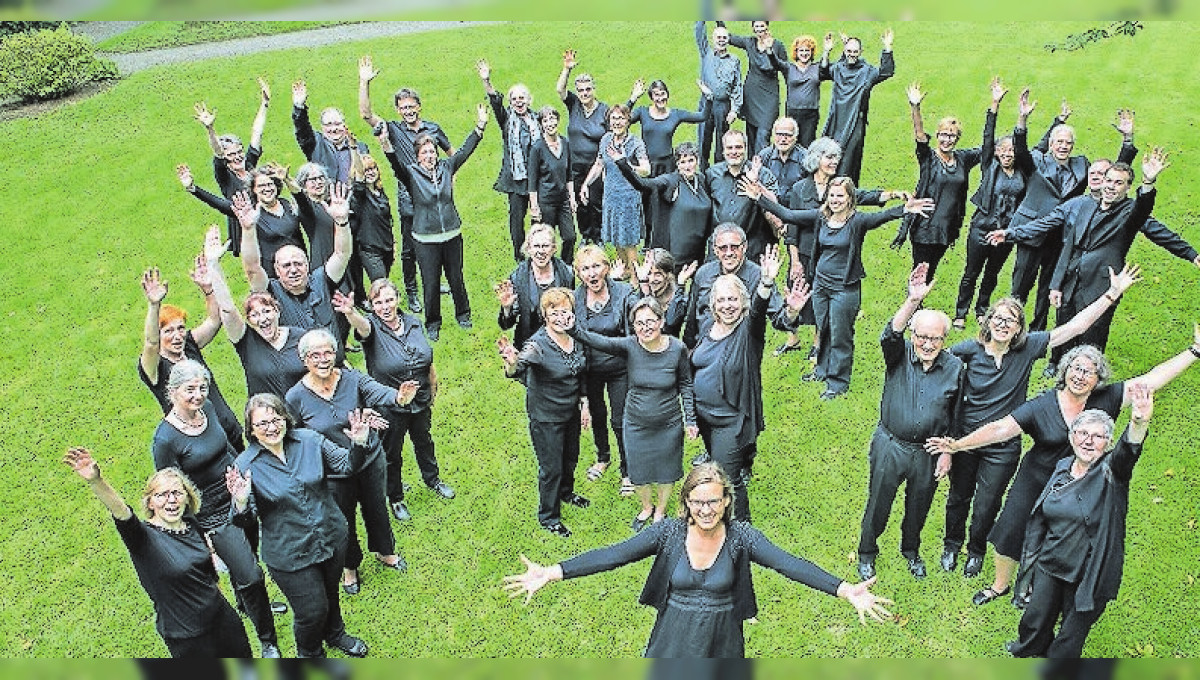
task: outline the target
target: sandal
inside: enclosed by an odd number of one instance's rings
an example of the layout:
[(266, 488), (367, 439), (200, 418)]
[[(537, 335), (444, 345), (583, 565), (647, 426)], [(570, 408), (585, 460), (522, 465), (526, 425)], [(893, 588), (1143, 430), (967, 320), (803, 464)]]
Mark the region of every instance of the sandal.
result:
[(798, 343), (792, 344), (785, 343), (778, 346), (774, 351), (774, 356), (779, 357), (791, 352), (800, 351), (802, 346)]
[(956, 330), (965, 330), (966, 323), (964, 318), (955, 318), (952, 323), (952, 327)]
[(591, 482), (598, 481), (604, 474), (609, 464), (605, 462), (596, 462), (587, 469), (586, 476), (587, 480)]
[(1001, 591), (997, 591), (989, 586), (979, 591), (973, 596), (972, 601), (974, 605), (979, 606), (989, 603), (1010, 593), (1012, 589), (1010, 585)]
[(632, 496), (635, 492), (635, 487), (628, 477), (624, 477), (621, 481), (620, 491), (620, 495), (625, 497)]

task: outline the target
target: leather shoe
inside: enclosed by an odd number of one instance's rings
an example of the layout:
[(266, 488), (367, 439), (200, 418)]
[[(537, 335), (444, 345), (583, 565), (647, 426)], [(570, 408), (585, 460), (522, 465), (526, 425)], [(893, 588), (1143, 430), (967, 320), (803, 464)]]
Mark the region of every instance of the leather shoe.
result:
[(1012, 656), (1016, 656), (1016, 651), (1018, 644), (1018, 640), (1013, 640), (1007, 642), (1003, 645), (1005, 652)]
[(261, 658), (268, 659), (276, 659), (281, 658), (281, 653), (279, 647), (274, 642), (262, 642), (261, 647)]
[(391, 509), (396, 520), (401, 521), (407, 521), (411, 520), (411, 514), (403, 501), (396, 501), (391, 504)]
[(875, 566), (873, 561), (867, 561), (860, 559), (857, 565), (857, 572), (861, 581), (865, 581), (873, 578), (876, 574)]
[(464, 329), (469, 330), (473, 328), (473, 324), (470, 318), (465, 318), (463, 319), (459, 319), (457, 322), (460, 327)]
[(352, 584), (342, 583), (342, 588), (344, 592), (348, 595), (355, 595), (359, 593), (361, 589), (361, 576), (360, 580), (356, 581)]
[(652, 516), (644, 518), (637, 516), (635, 516), (630, 525), (632, 530), (636, 533), (640, 532), (643, 529), (651, 522)]
[(804, 382), (821, 382), (825, 380), (824, 376), (820, 376), (816, 371), (813, 371), (802, 375), (801, 380)]
[(907, 559), (908, 565), (908, 569), (915, 579), (924, 579), (927, 575), (926, 566), (922, 558), (918, 555)]
[(453, 499), (456, 495), (455, 490), (443, 481), (439, 480), (429, 488), (436, 494), (445, 499)]
[(343, 633), (337, 640), (326, 642), (329, 646), (337, 649), (349, 656), (357, 658), (362, 658), (367, 656), (368, 648), (364, 641), (347, 633)]
[(1008, 594), (1012, 590), (1010, 586), (1001, 591), (996, 591), (993, 587), (989, 586), (975, 593), (972, 599), (973, 604), (977, 606), (982, 606)]
[(943, 552), (940, 559), (940, 565), (943, 570), (947, 572), (952, 572), (956, 570), (958, 559), (958, 551), (947, 548)]
[(550, 524), (543, 524), (542, 528), (562, 538), (566, 538), (571, 536), (571, 531), (561, 522), (557, 522)]
[(438, 342), (440, 335), (440, 327), (436, 326), (426, 326), (426, 334), (429, 341), (434, 342)]
[(586, 508), (590, 506), (590, 500), (578, 494), (572, 493), (571, 495), (563, 499), (563, 502), (579, 508)]
[(397, 561), (392, 564), (385, 562), (381, 559), (378, 559), (380, 565), (384, 568), (394, 570), (398, 572), (403, 572), (407, 570), (408, 566), (405, 560), (397, 554)]
[(286, 603), (282, 602), (270, 602), (270, 609), (273, 615), (280, 615), (288, 613), (288, 607)]
[(424, 310), (418, 292), (414, 289), (406, 292), (409, 310), (415, 314), (419, 314)]
[(820, 395), (820, 399), (824, 401), (830, 401), (839, 397), (840, 397), (846, 393), (843, 391), (828, 390), (828, 389)]
[(984, 557), (980, 555), (969, 554), (964, 566), (964, 577), (969, 578), (975, 578), (982, 572)]
[(1031, 599), (1031, 593), (1027, 593), (1023, 594), (1019, 593), (1014, 593), (1012, 600), (1012, 603), (1014, 607), (1020, 610), (1025, 610)]

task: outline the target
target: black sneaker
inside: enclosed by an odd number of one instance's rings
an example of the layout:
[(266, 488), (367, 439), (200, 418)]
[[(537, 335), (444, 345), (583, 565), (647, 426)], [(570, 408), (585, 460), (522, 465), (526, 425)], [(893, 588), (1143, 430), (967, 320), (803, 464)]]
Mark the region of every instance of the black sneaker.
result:
[(543, 524), (542, 528), (559, 537), (566, 538), (571, 536), (571, 531), (561, 521), (549, 524)]
[(440, 335), (440, 327), (436, 326), (426, 326), (426, 333), (427, 337), (430, 342), (438, 342)]
[(563, 499), (563, 502), (579, 508), (586, 508), (590, 506), (590, 500), (578, 494), (572, 493), (571, 495)]

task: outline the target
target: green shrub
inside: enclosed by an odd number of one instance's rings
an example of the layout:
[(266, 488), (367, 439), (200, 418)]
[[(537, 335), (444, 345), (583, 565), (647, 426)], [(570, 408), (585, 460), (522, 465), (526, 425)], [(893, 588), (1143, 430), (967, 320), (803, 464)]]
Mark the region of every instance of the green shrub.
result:
[(53, 30), (46, 29), (9, 35), (0, 42), (0, 95), (17, 95), (25, 99), (44, 100), (62, 96), (87, 83), (117, 77), (117, 71), (113, 62), (95, 57), (92, 42), (85, 37), (74, 34), (63, 24)]
[[(59, 22), (47, 21), (0, 21), (0, 38), (12, 34), (43, 29), (52, 29), (58, 26)], [(7, 4), (0, 0), (0, 5)]]

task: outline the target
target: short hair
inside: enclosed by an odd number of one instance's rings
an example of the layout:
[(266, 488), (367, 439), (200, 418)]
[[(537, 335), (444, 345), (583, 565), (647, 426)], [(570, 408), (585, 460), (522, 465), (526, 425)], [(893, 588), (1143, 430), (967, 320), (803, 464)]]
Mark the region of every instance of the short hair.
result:
[(333, 107), (327, 107), (321, 111), (320, 118), (322, 126), (325, 124), (325, 118), (327, 114), (334, 114), (339, 118), (340, 118), (343, 125), (345, 124), (345, 116), (339, 108)]
[(861, 52), (862, 46), (862, 42), (860, 38), (856, 36), (849, 36), (843, 43), (844, 46), (848, 46), (850, 42), (854, 42), (858, 43)]
[(150, 506), (150, 500), (157, 490), (171, 481), (176, 481), (182, 486), (186, 501), (184, 505), (186, 511), (192, 514), (198, 513), (202, 501), (201, 496), (195, 485), (179, 467), (171, 466), (157, 471), (148, 478), (145, 485), (141, 501), (141, 506), (148, 520), (154, 517), (154, 513)]
[(1132, 167), (1127, 163), (1120, 161), (1114, 163), (1106, 170), (1106, 174), (1115, 170), (1119, 172), (1125, 173), (1131, 184), (1135, 176), (1135, 173)]
[(574, 308), (574, 299), (572, 291), (564, 287), (552, 287), (543, 293), (539, 305), (539, 310), (543, 319), (548, 319), (548, 313), (551, 308), (558, 307)]
[(999, 138), (995, 141), (994, 148), (997, 148), (1002, 145), (1006, 143), (1011, 145), (1015, 143), (1014, 138), (1012, 134), (1008, 134)]
[(555, 230), (551, 225), (538, 222), (532, 223), (527, 232), (520, 251), (527, 257), (530, 255), (530, 243), (535, 235), (548, 234), (556, 251), (557, 249), (557, 242)]
[(184, 359), (173, 366), (168, 377), (166, 388), (168, 393), (172, 393), (185, 383), (197, 378), (203, 378), (206, 384), (211, 384), (211, 373), (205, 366), (198, 361), (190, 359)]
[(368, 299), (373, 301), (384, 289), (390, 289), (399, 297), (399, 290), (395, 283), (387, 278), (379, 278), (372, 282), (367, 295)]
[(539, 119), (544, 121), (548, 116), (552, 116), (557, 120), (561, 120), (561, 116), (557, 109), (550, 105), (544, 105), (538, 109), (538, 115)]
[(628, 121), (631, 117), (631, 113), (628, 107), (623, 104), (614, 104), (609, 109), (605, 117), (605, 121), (606, 125), (610, 125), (612, 116), (617, 113), (622, 114)]
[(797, 54), (800, 48), (807, 46), (810, 50), (812, 56), (816, 57), (817, 45), (815, 38), (810, 35), (802, 35), (797, 37), (792, 41), (790, 53), (794, 61), (798, 60)]
[(1049, 139), (1051, 142), (1055, 139), (1068, 134), (1073, 144), (1076, 138), (1075, 130), (1072, 126), (1065, 124), (1061, 124), (1054, 127), (1050, 134)]
[(302, 165), (298, 170), (296, 174), (296, 182), (302, 186), (309, 179), (317, 177), (324, 177), (328, 181), (330, 180), (329, 173), (323, 165), (313, 162), (309, 162)]
[(278, 262), (289, 253), (295, 253), (299, 254), (306, 264), (311, 264), (307, 254), (303, 249), (298, 246), (291, 244), (287, 244), (280, 247), (276, 252), (273, 265), (278, 273)]
[(721, 519), (723, 523), (728, 524), (732, 519), (732, 510), (734, 502), (734, 489), (730, 477), (720, 465), (714, 462), (708, 462), (694, 466), (685, 477), (680, 489), (679, 504), (679, 517), (689, 524), (694, 523), (687, 501), (692, 491), (701, 485), (715, 482), (721, 484), (723, 491), (723, 497), (729, 500)]
[(285, 420), (286, 426), (289, 430), (295, 426), (295, 420), (286, 404), (280, 396), (273, 393), (260, 393), (252, 396), (247, 401), (244, 412), (244, 425), (247, 438), (251, 443), (257, 443), (257, 438), (253, 433), (252, 414), (255, 410), (263, 408), (270, 409)]
[(647, 257), (653, 256), (653, 263), (652, 268), (674, 276), (674, 269), (676, 264), (676, 260), (669, 250), (662, 248), (654, 248), (646, 253)]
[(830, 190), (836, 186), (843, 187), (847, 195), (848, 209), (853, 210), (857, 207), (856, 187), (852, 178), (843, 175), (839, 175), (830, 179), (827, 186), (825, 202), (822, 205), (821, 210), (827, 217), (832, 215), (832, 211), (828, 207), (828, 198)]
[(242, 142), (238, 136), (234, 134), (225, 134), (218, 137), (218, 142), (221, 146), (232, 145), (243, 146)]
[(799, 126), (797, 121), (790, 117), (785, 116), (776, 119), (772, 125), (772, 132), (774, 132), (775, 128), (781, 124), (786, 124), (790, 125), (797, 135), (799, 131)]
[(908, 329), (914, 332), (917, 325), (923, 322), (927, 319), (931, 319), (936, 321), (943, 325), (942, 334), (947, 335), (951, 327), (951, 321), (948, 315), (942, 311), (936, 309), (924, 308), (916, 311), (909, 320)]
[(513, 98), (514, 94), (518, 94), (523, 93), (528, 101), (528, 103), (532, 108), (533, 101), (533, 97), (528, 87), (523, 83), (516, 83), (510, 87), (507, 93), (509, 101)]
[(725, 145), (726, 140), (732, 137), (741, 137), (743, 144), (747, 144), (747, 136), (745, 132), (739, 129), (730, 129), (722, 135), (722, 145)]
[(712, 238), (714, 243), (721, 236), (732, 233), (736, 235), (743, 244), (746, 243), (747, 238), (744, 229), (734, 222), (723, 222), (715, 227)]
[(940, 118), (936, 128), (936, 132), (948, 131), (952, 133), (957, 137), (961, 137), (962, 131), (962, 126), (959, 120), (955, 117), (951, 116)]
[(1028, 330), (1026, 324), (1024, 305), (1019, 299), (1012, 297), (1005, 297), (998, 300), (990, 306), (984, 314), (977, 338), (982, 345), (992, 340), (990, 321), (1000, 309), (1006, 309), (1015, 315), (1017, 319), (1017, 330), (1010, 341), (1010, 348), (1019, 349), (1024, 346), (1027, 339)]
[(645, 296), (636, 301), (631, 308), (628, 315), (628, 320), (631, 325), (635, 322), (637, 312), (643, 309), (647, 309), (653, 313), (658, 319), (662, 320), (665, 314), (664, 310), (660, 302), (652, 296)]
[(405, 87), (405, 88), (398, 89), (394, 95), (394, 106), (398, 107), (401, 100), (406, 99), (413, 99), (419, 107), (422, 102), (418, 93), (415, 89)]
[(735, 274), (722, 274), (714, 280), (709, 291), (709, 298), (708, 303), (710, 311), (715, 308), (715, 301), (718, 294), (718, 290), (732, 289), (740, 296), (743, 310), (748, 306), (749, 300), (749, 292), (744, 282)]
[(1111, 447), (1115, 430), (1115, 423), (1113, 419), (1109, 414), (1102, 410), (1093, 408), (1084, 410), (1073, 420), (1068, 431), (1072, 434), (1083, 427), (1094, 423), (1098, 423), (1103, 426), (1107, 440), (1106, 450)]
[(337, 340), (331, 332), (325, 328), (316, 328), (306, 332), (300, 339), (297, 346), (299, 358), (303, 361), (317, 347), (328, 344), (335, 353), (338, 351), (338, 344)]
[(1055, 388), (1059, 390), (1064, 389), (1066, 385), (1066, 375), (1070, 366), (1076, 358), (1085, 358), (1095, 366), (1098, 380), (1097, 387), (1105, 384), (1112, 378), (1111, 366), (1102, 352), (1093, 345), (1079, 345), (1068, 351), (1058, 362)]
[(835, 140), (829, 137), (820, 137), (813, 141), (808, 148), (802, 163), (804, 169), (808, 172), (813, 173), (818, 169), (821, 159), (827, 155), (834, 155), (840, 159), (843, 153), (841, 145)]
[(253, 192), (257, 178), (262, 177), (268, 178), (275, 185), (277, 192), (281, 192), (283, 188), (283, 181), (271, 174), (269, 170), (260, 166), (251, 172), (250, 185), (251, 192)]
[(674, 158), (677, 164), (683, 156), (693, 156), (699, 159), (699, 150), (697, 144), (693, 142), (682, 142), (675, 147), (674, 152)]
[(654, 79), (649, 85), (646, 92), (652, 92), (659, 89), (669, 96), (669, 89), (666, 84), (662, 79)]
[(574, 80), (574, 84), (575, 84), (577, 88), (579, 84), (585, 82), (592, 83), (594, 88), (594, 81), (592, 75), (589, 73), (584, 72), (576, 76)]
[(277, 313), (281, 310), (279, 302), (271, 293), (264, 291), (250, 293), (245, 299), (243, 306), (244, 313), (248, 316), (252, 308), (257, 305), (265, 305), (273, 308)]
[(577, 271), (586, 263), (601, 263), (606, 266), (610, 266), (610, 261), (606, 253), (603, 248), (596, 244), (587, 244), (576, 251), (574, 255), (574, 263)]
[(421, 148), (427, 145), (433, 145), (437, 150), (437, 141), (434, 136), (428, 133), (420, 133), (413, 141), (413, 150), (414, 154), (419, 155)]
[(188, 316), (187, 311), (175, 305), (167, 304), (162, 304), (159, 311), (159, 326), (160, 330), (177, 321), (182, 321), (186, 323)]

